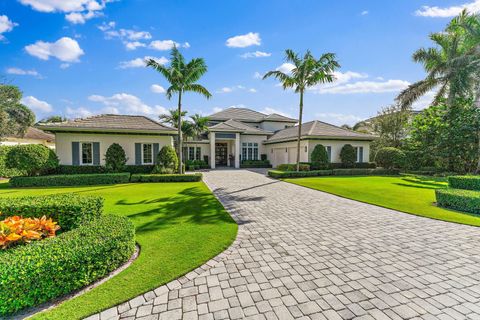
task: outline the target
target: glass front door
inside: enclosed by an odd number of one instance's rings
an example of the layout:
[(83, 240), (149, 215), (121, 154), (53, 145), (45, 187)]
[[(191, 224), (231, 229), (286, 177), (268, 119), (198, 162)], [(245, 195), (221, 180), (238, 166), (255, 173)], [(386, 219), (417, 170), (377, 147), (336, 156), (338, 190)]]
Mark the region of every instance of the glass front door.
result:
[(215, 164), (219, 166), (226, 166), (227, 164), (227, 159), (228, 155), (227, 148), (227, 143), (216, 143), (215, 146)]

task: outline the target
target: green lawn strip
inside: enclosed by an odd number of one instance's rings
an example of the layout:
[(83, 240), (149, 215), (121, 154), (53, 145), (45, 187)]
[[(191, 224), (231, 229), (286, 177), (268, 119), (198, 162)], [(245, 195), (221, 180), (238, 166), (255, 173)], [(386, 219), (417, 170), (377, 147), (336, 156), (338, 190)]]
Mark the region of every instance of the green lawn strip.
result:
[(170, 281), (196, 268), (228, 247), (236, 238), (237, 226), (219, 202), (202, 182), (191, 183), (158, 183), (60, 188), (42, 188), (14, 189), (6, 188), (4, 183), (0, 184), (0, 196), (16, 196), (48, 194), (70, 192), (105, 196), (105, 212), (129, 217), (136, 226), (137, 240), (141, 247), (140, 256), (131, 266), (107, 282), (77, 298), (65, 302), (52, 310), (36, 315), (32, 319), (79, 319), (121, 303)]
[(476, 226), (480, 226), (480, 216), (473, 215), (443, 208), (435, 206), (435, 188), (445, 188), (448, 184), (441, 179), (427, 177), (403, 176), (398, 177), (366, 176), (357, 176), (355, 177), (320, 177), (289, 179), (284, 179), (284, 181), (351, 199), (420, 216), (451, 222)]

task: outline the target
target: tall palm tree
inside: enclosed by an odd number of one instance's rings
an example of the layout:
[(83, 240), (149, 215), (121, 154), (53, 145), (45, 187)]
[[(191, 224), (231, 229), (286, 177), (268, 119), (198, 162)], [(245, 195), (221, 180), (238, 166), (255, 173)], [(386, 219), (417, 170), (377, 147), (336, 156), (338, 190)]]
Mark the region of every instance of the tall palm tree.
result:
[[(162, 123), (167, 124), (175, 128), (178, 128), (179, 118), (179, 113), (177, 109), (172, 109), (168, 110), (168, 113), (162, 114), (158, 117)], [(181, 117), (184, 118), (188, 112), (186, 111), (182, 111), (181, 113)]]
[(299, 111), (299, 118), (297, 144), (296, 168), (299, 172), (300, 164), (300, 144), (302, 125), (304, 93), (307, 89), (318, 84), (329, 83), (335, 81), (334, 72), (341, 65), (337, 62), (335, 53), (326, 53), (321, 55), (317, 60), (308, 49), (302, 58), (290, 49), (285, 50), (285, 60), (293, 65), (293, 69), (288, 74), (278, 70), (270, 71), (265, 74), (263, 79), (273, 77), (280, 81), (284, 89), (294, 88), (294, 92), (300, 94)]
[[(174, 94), (178, 94), (178, 115), (182, 114), (182, 95), (186, 92), (195, 92), (205, 96), (208, 100), (211, 96), (211, 93), (204, 87), (196, 82), (207, 72), (207, 67), (204, 60), (201, 58), (195, 58), (186, 63), (183, 56), (176, 47), (173, 47), (171, 51), (171, 59), (170, 66), (165, 66), (152, 59), (148, 59), (146, 63), (147, 66), (151, 67), (162, 74), (170, 84), (170, 86), (166, 91), (166, 95), (168, 99), (171, 99)], [(179, 167), (179, 173), (183, 174), (183, 160), (182, 149), (183, 145), (182, 130), (182, 117), (179, 115), (177, 124), (178, 132), (178, 139), (179, 143), (178, 150), (180, 166)]]
[(199, 114), (193, 114), (195, 115), (191, 116), (195, 138), (198, 140), (199, 139), (201, 134), (209, 130), (207, 124), (209, 120), (209, 118), (201, 115)]

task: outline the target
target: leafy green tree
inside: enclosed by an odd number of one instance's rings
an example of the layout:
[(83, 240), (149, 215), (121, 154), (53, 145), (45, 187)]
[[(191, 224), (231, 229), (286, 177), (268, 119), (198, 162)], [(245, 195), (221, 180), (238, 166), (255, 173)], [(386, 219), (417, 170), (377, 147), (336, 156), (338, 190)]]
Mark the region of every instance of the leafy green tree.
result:
[(376, 154), (375, 159), (376, 164), (382, 167), (387, 169), (398, 168), (402, 168), (405, 162), (405, 154), (402, 150), (392, 147), (383, 147), (378, 150)]
[[(204, 60), (201, 58), (193, 58), (190, 62), (186, 63), (183, 56), (175, 46), (171, 51), (171, 59), (170, 66), (167, 67), (152, 59), (147, 60), (147, 66), (151, 67), (162, 74), (170, 84), (170, 86), (166, 91), (166, 95), (168, 99), (171, 99), (174, 94), (178, 94), (178, 114), (182, 115), (182, 95), (186, 92), (195, 92), (202, 95), (208, 99), (211, 97), (211, 93), (204, 87), (196, 82), (207, 72), (207, 67)], [(182, 129), (182, 117), (178, 116), (178, 147), (179, 161), (182, 165), (178, 166), (179, 173), (183, 173), (183, 157), (181, 151), (183, 148)]]
[(384, 108), (379, 112), (372, 122), (373, 130), (374, 133), (379, 136), (379, 140), (377, 142), (380, 147), (392, 147), (399, 148), (402, 144), (402, 142), (406, 137), (408, 133), (408, 124), (411, 112), (409, 108), (405, 109), (397, 105), (392, 105)]
[(122, 146), (117, 143), (112, 143), (108, 148), (105, 155), (105, 166), (108, 171), (113, 172), (121, 172), (125, 169), (127, 160), (126, 154)]
[(356, 151), (354, 147), (350, 144), (345, 144), (342, 148), (340, 154), (341, 163), (346, 167), (353, 167), (356, 161)]
[(55, 123), (64, 122), (68, 120), (67, 118), (59, 115), (54, 115), (52, 116), (51, 116), (41, 120), (40, 123)]
[(265, 74), (263, 79), (273, 77), (280, 81), (284, 89), (293, 88), (295, 93), (300, 94), (299, 111), (299, 118), (297, 142), (297, 148), (296, 169), (300, 172), (300, 141), (302, 133), (302, 122), (305, 91), (309, 88), (319, 84), (330, 83), (335, 80), (334, 73), (340, 66), (334, 53), (326, 53), (321, 55), (317, 60), (308, 49), (302, 58), (296, 53), (289, 49), (285, 50), (285, 58), (287, 62), (293, 64), (293, 68), (289, 74), (283, 72), (278, 70), (270, 71)]
[(9, 135), (23, 135), (29, 127), (33, 125), (35, 121), (35, 115), (30, 109), (21, 103), (22, 93), (18, 87), (10, 85), (0, 84), (0, 139)]
[(312, 167), (316, 168), (314, 169), (319, 169), (323, 166), (329, 163), (329, 160), (327, 151), (325, 147), (321, 144), (317, 144), (314, 148), (311, 155)]
[(176, 153), (174, 149), (170, 146), (164, 146), (159, 152), (157, 158), (157, 172), (165, 172), (164, 170), (172, 171), (176, 170), (179, 164), (178, 158)]
[(50, 171), (58, 166), (58, 159), (54, 151), (45, 146), (37, 144), (28, 144), (24, 145), (20, 145), (16, 146), (9, 151), (7, 157), (7, 167), (13, 169), (17, 169), (21, 171), (25, 171), (29, 176), (33, 176)]

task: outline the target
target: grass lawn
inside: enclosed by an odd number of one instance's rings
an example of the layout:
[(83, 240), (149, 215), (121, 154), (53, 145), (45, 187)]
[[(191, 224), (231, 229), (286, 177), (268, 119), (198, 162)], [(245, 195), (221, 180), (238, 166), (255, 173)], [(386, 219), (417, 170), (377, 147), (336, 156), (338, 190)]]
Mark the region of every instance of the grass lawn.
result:
[(136, 238), (141, 247), (140, 256), (131, 266), (107, 282), (77, 298), (67, 301), (50, 311), (36, 315), (33, 319), (79, 319), (120, 303), (155, 288), (192, 270), (227, 248), (236, 237), (237, 225), (208, 189), (202, 181), (192, 183), (152, 183), (81, 187), (10, 189), (5, 182), (0, 184), (0, 197), (11, 197), (29, 195), (38, 195), (69, 192), (104, 196), (105, 200), (105, 212), (128, 217), (132, 220), (136, 227)]
[(439, 188), (445, 188), (447, 183), (445, 178), (406, 176), (393, 177), (379, 176), (351, 176), (347, 177), (318, 177), (291, 179), (285, 179), (285, 181), (351, 199), (388, 208), (420, 216), (446, 221), (476, 226), (480, 226), (480, 216), (478, 216), (438, 207), (435, 204), (435, 196), (434, 189)]

